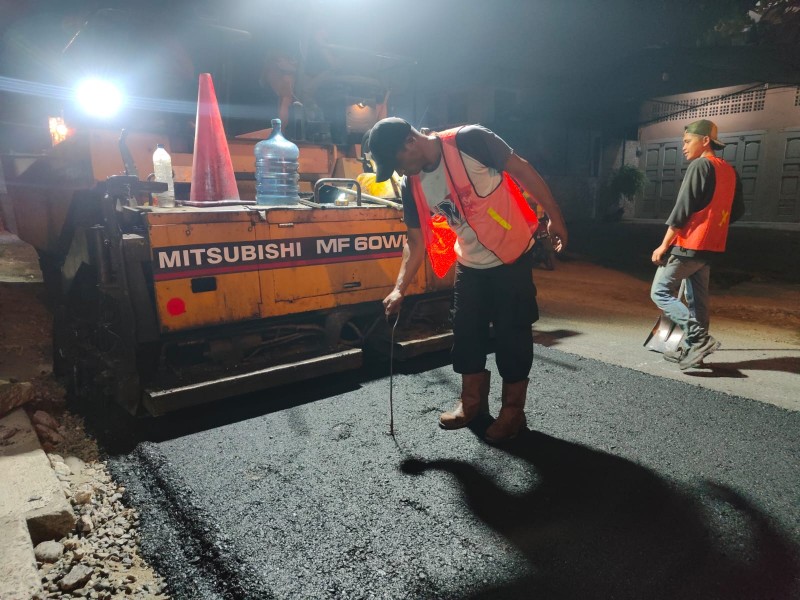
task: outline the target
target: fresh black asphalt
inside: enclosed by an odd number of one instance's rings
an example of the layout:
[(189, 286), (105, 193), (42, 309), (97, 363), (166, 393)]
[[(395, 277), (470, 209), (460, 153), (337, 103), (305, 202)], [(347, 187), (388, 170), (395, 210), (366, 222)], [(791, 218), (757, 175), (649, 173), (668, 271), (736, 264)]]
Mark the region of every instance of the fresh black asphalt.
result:
[[(443, 431), (435, 423), (439, 412), (452, 406), (461, 382), (448, 365), (419, 361), (394, 374), (394, 439), (389, 434), (389, 380), (387, 365), (379, 365), (375, 376), (344, 374), (185, 411), (107, 440), (113, 473), (128, 488), (127, 501), (140, 510), (143, 553), (167, 579), (174, 599), (238, 598), (649, 599), (787, 600), (800, 597), (800, 414), (536, 345), (527, 416), (530, 430), (505, 448), (490, 447), (479, 438), (485, 423), (468, 430)], [(493, 414), (499, 409), (500, 381), (491, 355)]]

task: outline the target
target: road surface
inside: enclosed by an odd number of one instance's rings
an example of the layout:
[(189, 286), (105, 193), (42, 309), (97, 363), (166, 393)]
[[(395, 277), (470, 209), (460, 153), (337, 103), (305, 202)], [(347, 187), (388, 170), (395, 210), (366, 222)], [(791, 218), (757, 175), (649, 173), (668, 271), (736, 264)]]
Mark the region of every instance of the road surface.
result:
[[(459, 381), (448, 365), (414, 363), (395, 376), (395, 439), (388, 435), (388, 376), (336, 376), (166, 418), (135, 450), (112, 458), (111, 467), (142, 514), (143, 550), (169, 582), (176, 598), (467, 598), (786, 599), (800, 597), (800, 413), (676, 380), (536, 345), (534, 374), (527, 413), (530, 430), (506, 448), (492, 448), (479, 438), (484, 425), (457, 431), (440, 431), (435, 418), (459, 393)], [(498, 409), (499, 379), (491, 357), (494, 415)]]

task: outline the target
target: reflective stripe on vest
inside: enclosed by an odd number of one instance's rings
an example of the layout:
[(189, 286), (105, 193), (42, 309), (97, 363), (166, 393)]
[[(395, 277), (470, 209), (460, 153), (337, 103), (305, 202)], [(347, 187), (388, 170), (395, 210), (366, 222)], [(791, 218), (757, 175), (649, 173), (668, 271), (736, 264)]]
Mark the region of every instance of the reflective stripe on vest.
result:
[[(460, 213), (475, 232), (478, 241), (506, 264), (514, 263), (528, 248), (538, 224), (536, 215), (523, 196), (521, 191), (508, 174), (504, 172), (502, 182), (485, 197), (479, 195), (472, 184), (456, 144), (457, 129), (452, 129), (437, 134), (442, 143), (445, 177), (450, 196)], [(418, 211), (428, 254), (434, 271), (439, 277), (443, 277), (455, 261), (456, 257), (453, 247), (456, 237), (441, 216), (426, 219), (425, 214), (430, 215), (430, 207), (425, 197), (420, 178), (416, 176), (408, 176)]]
[(721, 252), (725, 251), (728, 230), (730, 222), (730, 215), (736, 184), (736, 177), (734, 169), (725, 161), (717, 157), (707, 158), (711, 162), (715, 175), (715, 189), (711, 200), (708, 205), (702, 210), (692, 214), (687, 222), (680, 230), (673, 244), (686, 249)]

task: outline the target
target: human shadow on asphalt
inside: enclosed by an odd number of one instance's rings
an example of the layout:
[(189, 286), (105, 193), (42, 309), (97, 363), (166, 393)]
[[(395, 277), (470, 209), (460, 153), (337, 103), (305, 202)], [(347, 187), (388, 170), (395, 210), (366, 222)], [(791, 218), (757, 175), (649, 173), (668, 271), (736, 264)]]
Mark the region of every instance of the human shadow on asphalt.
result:
[(582, 335), (581, 332), (563, 329), (559, 329), (550, 331), (536, 330), (534, 332), (534, 337), (535, 343), (547, 347), (555, 347), (559, 345), (561, 339)]
[(786, 356), (727, 363), (704, 363), (703, 368), (707, 370), (697, 370), (687, 371), (686, 374), (694, 377), (707, 378), (745, 378), (748, 376), (741, 372), (747, 370), (776, 371), (791, 373), (796, 374), (800, 374), (800, 357), (790, 357)]
[(788, 599), (797, 597), (800, 568), (800, 551), (762, 511), (734, 490), (708, 481), (684, 489), (660, 477), (655, 472), (622, 458), (536, 432), (525, 432), (501, 450), (532, 464), (538, 476), (527, 493), (509, 493), (475, 465), (455, 460), (406, 460), (400, 467), (410, 476), (434, 469), (452, 474), (461, 486), (467, 506), (487, 525), (510, 541), (530, 564), (529, 573), (516, 580), (488, 586), (471, 580), (466, 572), (463, 588), (446, 597), (476, 600), (537, 598), (558, 599), (679, 599), (716, 600)]

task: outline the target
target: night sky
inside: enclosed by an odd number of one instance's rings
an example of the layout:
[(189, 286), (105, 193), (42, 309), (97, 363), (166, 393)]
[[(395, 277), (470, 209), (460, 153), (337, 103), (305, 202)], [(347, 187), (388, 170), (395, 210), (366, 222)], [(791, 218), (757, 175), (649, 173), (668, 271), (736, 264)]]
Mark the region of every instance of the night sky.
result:
[[(224, 114), (264, 120), (257, 108), (270, 98), (260, 77), (266, 54), (275, 48), (300, 59), (301, 68), (310, 75), (328, 69), (343, 77), (372, 79), (391, 91), (396, 100), (425, 88), (463, 89), (480, 85), (521, 89), (530, 100), (527, 111), (547, 115), (554, 111), (582, 113), (593, 105), (602, 111), (625, 102), (633, 106), (644, 96), (677, 91), (682, 64), (667, 82), (662, 82), (662, 63), (647, 56), (657, 48), (689, 48), (696, 46), (700, 32), (711, 30), (722, 14), (746, 14), (747, 0), (704, 2), (681, 0), (495, 0), (486, 3), (457, 0), (230, 0), (226, 1), (148, 0), (133, 3), (107, 0), (0, 0), (0, 78), (4, 101), (0, 109), (2, 123), (31, 121), (39, 112), (64, 110), (66, 92), (89, 68), (122, 78), (129, 94), (148, 99), (147, 109), (183, 110), (177, 103), (157, 107), (153, 102), (185, 101), (195, 103), (198, 73), (212, 72)], [(336, 48), (326, 56), (317, 51), (322, 43)], [(52, 86), (29, 89), (15, 80)], [(69, 51), (62, 52), (78, 31)], [(93, 27), (82, 27), (87, 18)]]

